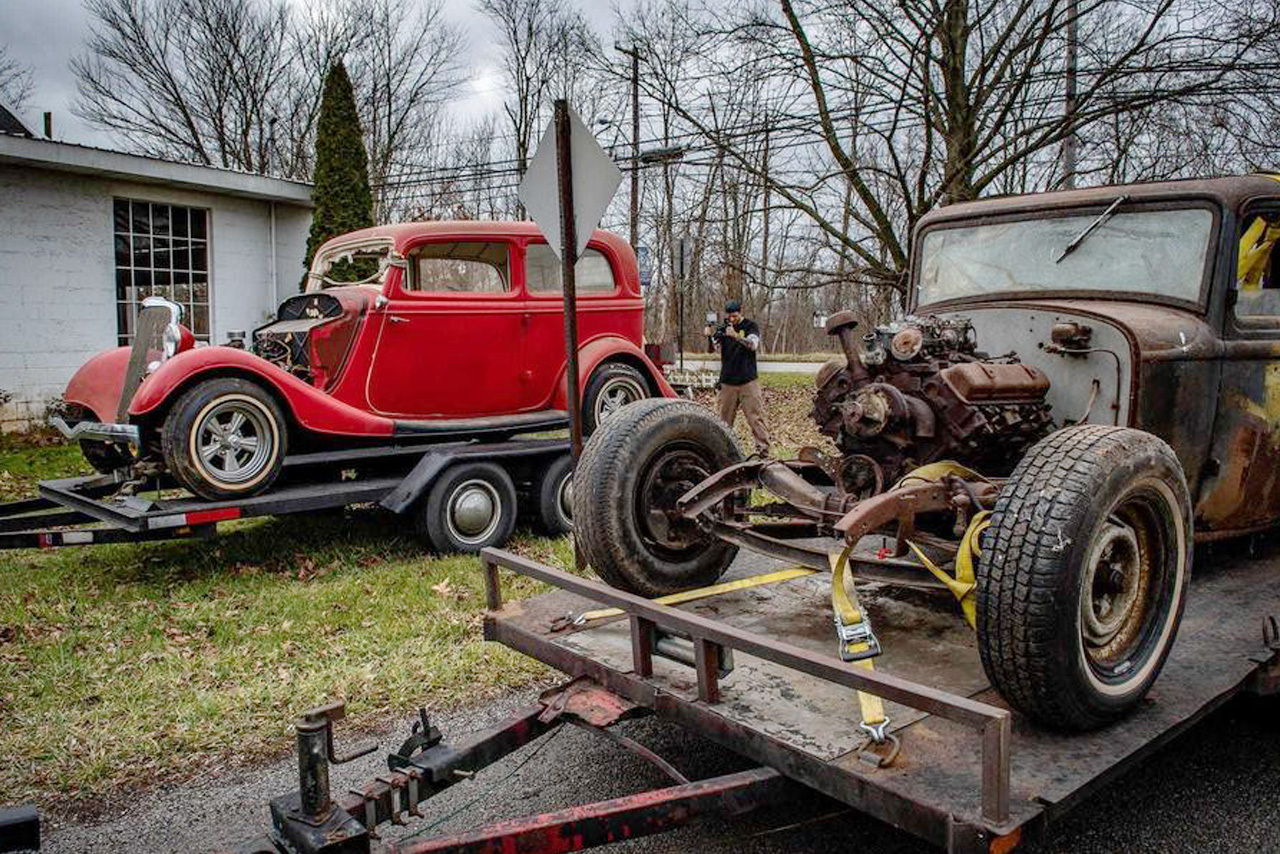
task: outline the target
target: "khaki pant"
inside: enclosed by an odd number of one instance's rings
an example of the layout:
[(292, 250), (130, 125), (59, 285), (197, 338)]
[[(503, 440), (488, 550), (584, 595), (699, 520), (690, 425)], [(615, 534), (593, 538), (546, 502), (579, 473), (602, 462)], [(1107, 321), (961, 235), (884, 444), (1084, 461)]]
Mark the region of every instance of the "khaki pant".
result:
[(742, 385), (721, 384), (718, 396), (718, 405), (720, 417), (732, 429), (739, 406), (745, 415), (754, 439), (757, 453), (767, 457), (770, 447), (770, 441), (763, 415), (763, 401), (759, 383), (756, 379)]

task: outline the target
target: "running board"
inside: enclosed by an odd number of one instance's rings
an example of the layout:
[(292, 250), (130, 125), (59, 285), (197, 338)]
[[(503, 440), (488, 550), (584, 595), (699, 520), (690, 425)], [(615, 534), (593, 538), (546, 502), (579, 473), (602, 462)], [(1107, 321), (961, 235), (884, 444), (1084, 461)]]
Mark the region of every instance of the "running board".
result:
[(395, 436), (468, 436), (498, 434), (513, 434), (563, 429), (569, 426), (568, 412), (560, 410), (545, 410), (534, 413), (455, 419), (444, 419), (425, 421), (396, 421), (394, 431)]

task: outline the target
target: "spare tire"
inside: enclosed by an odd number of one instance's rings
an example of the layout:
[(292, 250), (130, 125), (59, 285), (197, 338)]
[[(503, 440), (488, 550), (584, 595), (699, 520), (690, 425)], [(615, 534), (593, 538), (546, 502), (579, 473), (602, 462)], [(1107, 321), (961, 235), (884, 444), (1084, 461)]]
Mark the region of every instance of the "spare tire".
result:
[(1172, 449), (1158, 437), (1135, 429), (1088, 425), (1061, 429), (1036, 444), (1021, 460), (1000, 493), (981, 550), (976, 579), (976, 628), (981, 659), (988, 677), (1009, 703), (1041, 724), (1057, 729), (1082, 730), (1104, 725), (1134, 708), (1155, 681), (1174, 643), (1192, 567), (1192, 506), (1183, 471)]
[(687, 401), (648, 399), (627, 405), (601, 424), (585, 447), (574, 473), (573, 516), (577, 540), (588, 563), (608, 584), (644, 596), (658, 596), (714, 583), (731, 563), (738, 550), (675, 514), (675, 500), (708, 476), (744, 458), (733, 435), (722, 422), (704, 407)]

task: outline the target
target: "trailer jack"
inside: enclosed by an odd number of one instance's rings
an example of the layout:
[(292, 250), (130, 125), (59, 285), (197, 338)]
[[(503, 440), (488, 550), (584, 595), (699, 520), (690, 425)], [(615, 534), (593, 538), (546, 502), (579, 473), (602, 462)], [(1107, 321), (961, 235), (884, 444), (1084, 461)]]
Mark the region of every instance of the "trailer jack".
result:
[(269, 836), (240, 847), (240, 854), (368, 854), (382, 824), (406, 825), (407, 817), (422, 818), (421, 803), (565, 723), (603, 735), (613, 743), (652, 763), (675, 783), (667, 787), (499, 823), (460, 835), (423, 839), (412, 836), (386, 847), (397, 854), (430, 854), (512, 850), (536, 852), (570, 852), (669, 830), (707, 814), (736, 815), (777, 800), (793, 784), (773, 769), (761, 768), (692, 782), (660, 756), (626, 736), (607, 728), (619, 721), (649, 713), (583, 677), (541, 695), (539, 702), (500, 725), (449, 745), (422, 709), (407, 742), (387, 757), (389, 773), (335, 798), (329, 790), (329, 765), (350, 761), (373, 751), (375, 744), (340, 756), (334, 749), (333, 724), (344, 716), (340, 702), (306, 712), (295, 724), (299, 763), (299, 790), (270, 801), (273, 828)]

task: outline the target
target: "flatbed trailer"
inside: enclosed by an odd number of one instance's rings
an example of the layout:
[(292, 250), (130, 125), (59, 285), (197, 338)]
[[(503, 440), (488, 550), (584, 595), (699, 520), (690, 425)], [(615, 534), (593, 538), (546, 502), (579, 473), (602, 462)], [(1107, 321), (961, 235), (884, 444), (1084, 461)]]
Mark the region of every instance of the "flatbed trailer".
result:
[(38, 497), (0, 504), (0, 550), (211, 537), (221, 522), (263, 516), (282, 516), (372, 502), (399, 514), (411, 513), (443, 472), (453, 466), (472, 461), (493, 462), (514, 473), (524, 471), (524, 479), (570, 453), (567, 439), (547, 438), (380, 446), (303, 454), (287, 457), (279, 484), (257, 496), (217, 501), (193, 497), (163, 479), (142, 490), (125, 495), (118, 475), (95, 475), (43, 481), (38, 484)]
[[(556, 852), (577, 850), (666, 830), (708, 813), (734, 814), (777, 801), (787, 790), (814, 791), (887, 822), (949, 852), (1006, 852), (1043, 837), (1057, 820), (1240, 692), (1275, 694), (1280, 687), (1280, 639), (1274, 614), (1280, 601), (1280, 557), (1238, 555), (1197, 567), (1178, 641), (1150, 697), (1137, 712), (1100, 731), (1073, 734), (1044, 731), (1011, 710), (987, 682), (972, 635), (944, 596), (864, 586), (863, 600), (884, 648), (873, 671), (838, 660), (829, 617), (829, 575), (819, 573), (727, 592), (678, 606), (663, 605), (504, 551), (483, 551), (488, 595), (484, 636), (564, 672), (570, 680), (506, 723), (452, 745), (423, 716), (409, 742), (388, 756), (389, 773), (334, 799), (328, 795), (328, 760), (346, 761), (333, 752), (334, 708), (316, 710), (299, 721), (300, 791), (272, 800), (273, 832), (242, 849), (246, 852), (369, 852), (380, 825), (422, 815), (419, 803), (567, 721), (602, 733), (653, 763), (674, 779), (671, 787), (501, 823), (460, 835), (393, 843), (385, 850), (400, 852)], [(646, 748), (609, 729), (618, 719), (653, 714), (747, 757), (759, 768), (693, 782)], [(859, 727), (858, 689), (883, 697), (900, 750), (890, 763)], [(538, 580), (557, 589), (523, 601), (503, 602), (501, 577), (508, 572)], [(743, 554), (730, 572), (729, 581), (775, 567), (769, 558)], [(601, 607), (618, 609), (614, 616), (574, 620)]]

